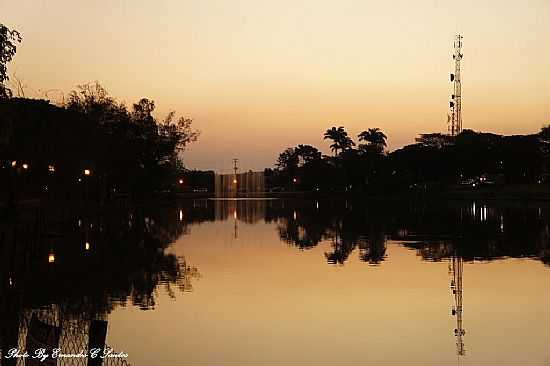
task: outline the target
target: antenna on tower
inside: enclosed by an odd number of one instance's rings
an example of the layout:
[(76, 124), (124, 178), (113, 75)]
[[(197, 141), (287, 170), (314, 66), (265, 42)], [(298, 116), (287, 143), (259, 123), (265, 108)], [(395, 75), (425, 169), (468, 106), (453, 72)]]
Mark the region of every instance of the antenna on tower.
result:
[(463, 36), (459, 34), (455, 36), (453, 57), (455, 65), (454, 74), (450, 73), (450, 81), (453, 82), (453, 93), (451, 96), (451, 101), (449, 102), (450, 114), (448, 117), (448, 124), (449, 134), (452, 136), (456, 136), (462, 132), (462, 110), (461, 89), (461, 75), (460, 64), (463, 57), (462, 50), (462, 43)]

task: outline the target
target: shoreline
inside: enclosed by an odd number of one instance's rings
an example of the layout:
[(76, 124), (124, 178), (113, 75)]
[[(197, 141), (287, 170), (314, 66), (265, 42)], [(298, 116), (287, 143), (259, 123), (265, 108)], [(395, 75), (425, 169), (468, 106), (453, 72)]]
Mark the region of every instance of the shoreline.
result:
[[(424, 201), (428, 200), (447, 201), (465, 201), (478, 200), (496, 202), (515, 202), (519, 201), (528, 202), (550, 202), (550, 185), (544, 184), (521, 185), (492, 187), (484, 187), (477, 189), (437, 191), (414, 191), (391, 194), (370, 194), (366, 192), (324, 191), (267, 192), (246, 194), (240, 194), (235, 197), (227, 197), (241, 200), (252, 199), (329, 199), (344, 199), (382, 201)], [(18, 202), (17, 207), (21, 209), (54, 205), (88, 208), (107, 208), (156, 205), (165, 205), (173, 202), (197, 199), (202, 200), (219, 198), (212, 193), (206, 192), (188, 192), (186, 193), (153, 193), (148, 196), (133, 199), (126, 195), (120, 195), (110, 200), (100, 203), (93, 200), (66, 200), (47, 198), (31, 198), (23, 199)], [(0, 200), (0, 212), (5, 213), (7, 209), (6, 202)]]

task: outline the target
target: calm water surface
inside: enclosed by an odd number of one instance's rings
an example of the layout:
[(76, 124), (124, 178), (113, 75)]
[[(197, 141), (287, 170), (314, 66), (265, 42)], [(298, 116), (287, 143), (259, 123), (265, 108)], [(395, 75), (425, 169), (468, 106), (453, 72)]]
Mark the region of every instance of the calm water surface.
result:
[[(455, 365), (550, 365), (550, 204), (495, 204), (479, 202), (438, 203), (323, 201), (308, 200), (230, 201), (197, 200), (152, 207), (113, 209), (103, 213), (53, 208), (38, 211), (2, 225), (2, 349), (14, 344), (24, 349), (33, 317), (60, 330), (60, 346), (66, 350), (86, 349), (92, 337), (91, 319), (107, 324), (106, 345), (127, 353), (131, 365)], [(105, 364), (121, 364), (110, 359)]]

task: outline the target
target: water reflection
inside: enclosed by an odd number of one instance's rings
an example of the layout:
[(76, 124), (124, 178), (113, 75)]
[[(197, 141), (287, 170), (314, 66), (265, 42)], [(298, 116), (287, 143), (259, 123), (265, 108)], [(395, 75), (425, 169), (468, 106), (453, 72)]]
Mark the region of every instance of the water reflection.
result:
[[(113, 209), (106, 212), (81, 210), (69, 207), (50, 207), (25, 213), (21, 216), (0, 223), (0, 325), (0, 339), (3, 353), (12, 348), (32, 350), (37, 341), (32, 341), (35, 333), (41, 334), (51, 332), (58, 335), (50, 338), (65, 351), (76, 352), (87, 349), (95, 333), (89, 331), (102, 322), (108, 323), (109, 314), (117, 307), (130, 304), (144, 310), (154, 309), (159, 288), (174, 299), (178, 292), (192, 291), (192, 282), (200, 276), (198, 270), (187, 262), (184, 257), (166, 253), (167, 248), (179, 237), (187, 233), (187, 223), (176, 219), (177, 209), (172, 207)], [(3, 359), (5, 364), (12, 364), (14, 360)]]
[[(148, 207), (116, 208), (103, 212), (57, 207), (28, 212), (18, 219), (2, 223), (0, 227), (0, 317), (2, 350), (16, 347), (29, 349), (30, 329), (43, 327), (58, 335), (56, 343), (68, 350), (87, 349), (92, 344), (109, 345), (109, 337), (102, 334), (112, 320), (112, 314), (126, 306), (162, 313), (158, 296), (190, 299), (181, 293), (196, 289), (195, 294), (204, 290), (205, 295), (190, 302), (181, 302), (160, 320), (178, 323), (186, 319), (189, 329), (202, 329), (206, 338), (208, 328), (194, 328), (202, 311), (219, 320), (205, 323), (217, 332), (226, 324), (229, 338), (219, 337), (221, 344), (235, 338), (232, 334), (251, 334), (255, 319), (267, 330), (270, 320), (282, 328), (290, 325), (277, 322), (278, 315), (270, 314), (268, 309), (289, 303), (288, 314), (303, 303), (307, 311), (317, 311), (319, 316), (299, 330), (291, 328), (294, 333), (304, 332), (315, 323), (345, 328), (350, 326), (346, 321), (323, 317), (329, 314), (348, 314), (370, 317), (369, 327), (382, 332), (380, 324), (392, 324), (393, 316), (419, 328), (414, 331), (426, 335), (423, 322), (400, 315), (399, 308), (417, 305), (415, 316), (422, 317), (428, 299), (451, 294), (444, 304), (436, 304), (447, 320), (445, 331), (432, 333), (439, 337), (447, 336), (449, 345), (455, 337), (457, 357), (464, 358), (476, 348), (474, 326), (479, 323), (479, 302), (471, 301), (475, 289), (463, 279), (483, 279), (472, 263), (497, 262), (511, 258), (526, 258), (528, 263), (550, 264), (549, 204), (471, 202), (426, 202), (307, 200), (231, 200), (192, 200)], [(403, 253), (425, 266), (407, 278), (413, 265), (405, 261)], [(443, 275), (424, 274), (425, 268), (445, 266)], [(191, 359), (205, 363), (205, 349), (197, 349)], [(253, 247), (255, 241), (276, 244), (284, 253), (269, 246)], [(266, 301), (255, 304), (259, 312), (251, 309), (257, 300), (248, 298), (249, 292)], [(430, 295), (415, 293), (415, 286), (430, 288)], [(226, 245), (218, 240), (221, 232), (225, 241), (238, 242), (244, 245)], [(401, 296), (407, 300), (396, 305), (391, 300)], [(173, 242), (188, 244), (173, 251)], [(406, 263), (404, 268), (392, 268), (393, 263)], [(345, 298), (344, 305), (336, 303), (339, 296)], [(387, 306), (395, 309), (391, 315), (385, 313)], [(447, 263), (450, 279), (444, 277)], [(394, 341), (391, 334), (381, 339)], [(186, 305), (194, 308), (186, 314)]]
[[(484, 322), (493, 325), (491, 321), (513, 311), (516, 323), (518, 316), (510, 303), (503, 304), (500, 310), (503, 314), (488, 315), (494, 308), (487, 305), (495, 301), (511, 301), (511, 293), (526, 293), (536, 284), (525, 280), (512, 283), (508, 279), (520, 270), (537, 267), (537, 261), (547, 265), (549, 244), (548, 223), (550, 204), (537, 203), (449, 202), (354, 201), (294, 199), (256, 202), (247, 207), (244, 202), (226, 202), (212, 206), (216, 219), (229, 225), (212, 226), (212, 230), (237, 230), (232, 239), (249, 246), (257, 241), (248, 234), (257, 235), (259, 225), (274, 232), (282, 242), (297, 249), (294, 262), (287, 254), (274, 255), (272, 250), (262, 247), (251, 254), (240, 246), (226, 246), (237, 256), (243, 256), (242, 260), (230, 260), (253, 267), (252, 260), (266, 266), (264, 256), (271, 256), (290, 273), (284, 288), (277, 293), (272, 280), (261, 284), (283, 299), (278, 301), (266, 294), (268, 301), (285, 302), (287, 297), (304, 301), (311, 307), (327, 307), (315, 318), (318, 323), (327, 324), (321, 317), (337, 313), (342, 322), (333, 328), (334, 336), (323, 335), (334, 341), (345, 339), (352, 320), (376, 311), (380, 318), (369, 317), (368, 327), (377, 339), (384, 339), (384, 348), (398, 342), (408, 353), (413, 348), (442, 343), (452, 347), (445, 355), (459, 357), (461, 363), (470, 361), (475, 364), (510, 364), (500, 356), (491, 362), (483, 363), (484, 345), (492, 344), (489, 336), (480, 343)], [(399, 335), (378, 336), (381, 327), (411, 329), (429, 338), (409, 339), (410, 347), (398, 341)], [(365, 299), (349, 290), (354, 287), (337, 280), (348, 273), (345, 278), (350, 284), (354, 283), (352, 272), (362, 282)], [(288, 281), (302, 283), (305, 272), (311, 270), (316, 278), (303, 287), (290, 285)], [(415, 319), (425, 319), (428, 313), (442, 314), (443, 319), (429, 324)], [(413, 257), (417, 255), (424, 267), (417, 267), (404, 259), (404, 252)], [(490, 266), (491, 275), (483, 273), (481, 262), (500, 262), (502, 266)], [(449, 278), (429, 268), (440, 268), (449, 264)], [(352, 302), (334, 305), (338, 297), (352, 298)], [(312, 260), (334, 270), (326, 272), (313, 265)], [(372, 364), (400, 364), (388, 358)], [(348, 310), (361, 303), (364, 312), (358, 313)], [(342, 361), (348, 361), (357, 354), (351, 351)], [(419, 358), (410, 360), (410, 364), (423, 364)], [(239, 277), (240, 281), (253, 285), (254, 281)], [(284, 310), (292, 312), (292, 306), (301, 307), (293, 300), (293, 304)], [(308, 295), (320, 301), (308, 304)], [(369, 331), (363, 329), (359, 335), (368, 337)], [(404, 323), (397, 326), (392, 319), (399, 319)], [(499, 292), (502, 285), (512, 292)], [(509, 261), (514, 258), (522, 258), (528, 261)], [(537, 307), (536, 302), (520, 300)], [(448, 298), (440, 304), (440, 295)], [(263, 272), (254, 272), (254, 276), (262, 276)], [(372, 349), (370, 355), (382, 353)], [(441, 351), (433, 352), (443, 359)], [(397, 269), (394, 263), (405, 264)], [(297, 350), (291, 357), (300, 357)], [(306, 330), (309, 324), (300, 323)], [(484, 281), (484, 287), (475, 283)], [(278, 271), (276, 276), (286, 276)], [(303, 291), (303, 296), (293, 295)], [(318, 326), (321, 331), (329, 329)], [(323, 287), (320, 282), (329, 283)]]
[(456, 327), (454, 330), (454, 334), (456, 338), (457, 356), (464, 356), (466, 353), (464, 341), (464, 337), (466, 333), (463, 324), (463, 270), (464, 262), (462, 258), (455, 255), (453, 255), (449, 266), (449, 270), (452, 276), (450, 287), (452, 291), (454, 302), (452, 309), (452, 314), (456, 319)]
[(446, 204), (441, 202), (417, 204), (398, 202), (356, 202), (353, 208), (346, 202), (330, 201), (323, 204), (322, 209), (318, 210), (318, 202), (307, 201), (282, 204), (271, 204), (268, 208), (266, 220), (276, 220), (278, 232), (282, 240), (301, 249), (313, 248), (326, 239), (331, 242), (333, 250), (324, 255), (330, 264), (344, 264), (350, 255), (357, 249), (360, 260), (376, 265), (386, 260), (386, 244), (388, 240), (401, 241), (406, 247), (416, 250), (423, 259), (433, 261), (448, 259), (455, 253), (466, 261), (479, 260), (490, 260), (509, 257), (517, 258), (526, 257), (540, 260), (546, 264), (550, 264), (549, 257), (550, 251), (548, 216), (549, 207), (528, 206), (524, 205), (491, 206), (474, 202)]
[[(419, 202), (383, 201), (357, 201), (352, 203), (344, 200), (305, 200), (218, 199), (214, 200), (194, 200), (182, 203), (176, 212), (181, 232), (173, 233), (172, 240), (183, 233), (189, 225), (207, 222), (231, 220), (234, 224), (234, 236), (238, 238), (239, 223), (252, 225), (262, 222), (275, 224), (280, 240), (303, 250), (313, 248), (325, 241), (330, 241), (332, 250), (324, 254), (328, 264), (344, 264), (355, 250), (361, 260), (372, 265), (380, 265), (386, 258), (387, 241), (399, 241), (408, 248), (415, 250), (426, 261), (438, 261), (451, 258), (454, 253), (466, 261), (508, 258), (533, 258), (550, 265), (550, 204), (527, 205), (516, 203), (496, 205), (485, 202)], [(145, 224), (149, 228), (150, 222), (145, 217)]]
[(294, 201), (290, 202), (274, 202), (266, 206), (266, 221), (276, 221), (280, 239), (302, 250), (307, 250), (315, 247), (324, 241), (329, 241), (333, 251), (324, 253), (328, 264), (345, 264), (351, 254), (357, 250), (360, 261), (379, 266), (386, 258), (387, 242), (391, 240), (401, 242), (405, 247), (415, 250), (422, 259), (429, 261), (448, 260), (451, 277), (450, 287), (453, 299), (451, 314), (455, 319), (456, 325), (453, 331), (456, 341), (456, 352), (458, 357), (466, 356), (465, 338), (466, 332), (463, 322), (463, 289), (464, 261), (489, 261), (507, 258), (531, 258), (549, 265), (550, 242), (547, 207), (513, 204), (494, 206), (484, 203), (446, 203), (440, 202), (416, 204), (397, 202), (356, 202), (353, 209), (349, 202), (325, 201), (320, 209), (319, 201)]

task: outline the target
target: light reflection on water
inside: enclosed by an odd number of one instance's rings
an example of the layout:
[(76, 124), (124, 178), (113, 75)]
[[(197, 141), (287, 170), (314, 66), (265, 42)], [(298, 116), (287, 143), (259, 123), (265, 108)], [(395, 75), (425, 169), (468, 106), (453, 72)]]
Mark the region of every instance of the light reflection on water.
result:
[[(542, 365), (550, 361), (546, 345), (550, 339), (550, 267), (550, 232), (548, 228), (550, 205), (495, 204), (488, 202), (421, 203), (399, 202), (359, 202), (294, 200), (198, 200), (163, 206), (146, 207), (71, 215), (51, 209), (36, 217), (2, 225), (2, 324), (2, 346), (16, 342), (25, 346), (24, 328), (5, 320), (20, 312), (19, 319), (28, 319), (40, 309), (41, 319), (56, 326), (69, 327), (59, 319), (75, 319), (85, 324), (98, 319), (109, 322), (106, 344), (128, 353), (133, 365), (171, 364), (218, 365), (322, 364), (427, 365), (455, 364)], [(86, 347), (88, 336), (79, 334), (80, 344)], [(31, 235), (30, 221), (42, 235)], [(10, 248), (16, 240), (18, 249)]]

